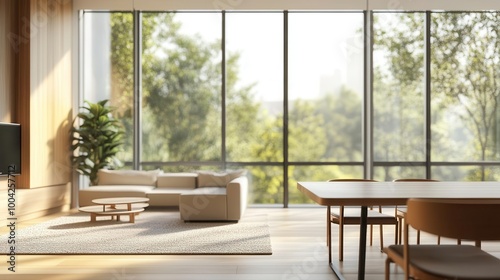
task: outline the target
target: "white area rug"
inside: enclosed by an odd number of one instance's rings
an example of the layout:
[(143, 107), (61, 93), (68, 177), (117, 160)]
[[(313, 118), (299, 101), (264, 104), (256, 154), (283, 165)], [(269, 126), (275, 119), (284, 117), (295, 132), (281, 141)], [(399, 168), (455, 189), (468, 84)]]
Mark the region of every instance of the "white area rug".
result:
[[(151, 211), (147, 210), (136, 217), (135, 223), (128, 223), (128, 216), (122, 216), (121, 221), (111, 221), (109, 217), (97, 217), (97, 222), (90, 222), (90, 214), (80, 213), (61, 217), (16, 231), (16, 254), (23, 254), (245, 254), (251, 254), (268, 255), (272, 253), (269, 229), (266, 215), (246, 216), (237, 223), (231, 222), (198, 222), (186, 223), (181, 220), (178, 212), (166, 211)], [(7, 253), (7, 235), (1, 235), (0, 242), (1, 253)]]

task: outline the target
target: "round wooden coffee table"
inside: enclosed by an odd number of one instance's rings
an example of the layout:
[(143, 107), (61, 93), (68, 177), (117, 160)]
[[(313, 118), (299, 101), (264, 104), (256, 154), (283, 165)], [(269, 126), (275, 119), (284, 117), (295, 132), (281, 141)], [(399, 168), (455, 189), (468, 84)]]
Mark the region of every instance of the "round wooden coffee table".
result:
[(128, 215), (130, 223), (135, 223), (135, 215), (145, 210), (144, 208), (148, 206), (149, 198), (139, 197), (116, 197), (112, 198), (103, 198), (91, 200), (95, 205), (80, 207), (79, 211), (83, 212), (90, 213), (92, 223), (95, 222), (97, 216), (111, 216), (113, 220), (115, 215), (120, 222), (120, 215)]

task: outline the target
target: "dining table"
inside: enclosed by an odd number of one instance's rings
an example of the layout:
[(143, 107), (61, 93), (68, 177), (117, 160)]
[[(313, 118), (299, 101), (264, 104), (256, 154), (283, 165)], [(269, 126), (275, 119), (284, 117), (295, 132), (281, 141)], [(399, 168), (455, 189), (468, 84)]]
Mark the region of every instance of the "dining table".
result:
[[(297, 187), (299, 191), (319, 205), (328, 206), (359, 206), (361, 212), (359, 245), (358, 268), (358, 280), (365, 279), (366, 244), (367, 222), (367, 217), (368, 207), (377, 205), (386, 206), (406, 205), (408, 198), (458, 199), (474, 199), (497, 200), (500, 204), (500, 182), (492, 181), (468, 182), (462, 181), (416, 182), (377, 182), (357, 181), (316, 182), (298, 182)], [(338, 268), (331, 262), (331, 248), (328, 248), (329, 252), (329, 265), (335, 275), (340, 279), (345, 279)], [(327, 217), (327, 223), (331, 222)]]

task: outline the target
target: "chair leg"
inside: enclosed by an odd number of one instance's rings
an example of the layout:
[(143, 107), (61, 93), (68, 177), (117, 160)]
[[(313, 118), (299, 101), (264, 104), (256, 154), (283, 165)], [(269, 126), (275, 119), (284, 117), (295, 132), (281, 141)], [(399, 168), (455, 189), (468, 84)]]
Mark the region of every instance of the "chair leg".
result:
[(401, 245), (402, 243), (402, 236), (403, 226), (404, 220), (400, 218), (398, 220), (398, 227), (397, 240), (396, 244), (397, 244)]
[(393, 244), (398, 244), (398, 237), (399, 225), (399, 221), (395, 226), (395, 243)]
[(420, 230), (417, 230), (417, 244), (420, 244)]
[(388, 256), (386, 259), (385, 266), (385, 280), (390, 280), (390, 274), (389, 269), (390, 271), (390, 265), (392, 261), (391, 260)]
[(382, 224), (378, 225), (380, 226), (380, 250), (383, 251), (384, 244), (383, 243), (383, 226)]
[(373, 244), (373, 225), (370, 225), (370, 246), (374, 245)]
[(328, 244), (327, 249), (328, 247), (329, 263), (333, 262), (332, 261), (332, 257), (331, 253), (332, 255), (331, 248), (331, 223), (329, 222), (328, 226), (329, 230), (329, 234), (327, 238), (328, 240)]
[(442, 237), (438, 236), (437, 244), (440, 245), (441, 243), (441, 238)]
[(331, 227), (328, 225), (331, 224), (330, 219), (331, 209), (330, 211), (330, 206), (327, 206), (327, 213), (326, 218), (327, 222), (326, 233), (326, 241), (328, 248), (330, 245), (330, 241), (331, 231), (330, 233)]
[(344, 227), (343, 223), (341, 224), (339, 224), (339, 261), (343, 261), (343, 251), (344, 235), (344, 231), (343, 227)]

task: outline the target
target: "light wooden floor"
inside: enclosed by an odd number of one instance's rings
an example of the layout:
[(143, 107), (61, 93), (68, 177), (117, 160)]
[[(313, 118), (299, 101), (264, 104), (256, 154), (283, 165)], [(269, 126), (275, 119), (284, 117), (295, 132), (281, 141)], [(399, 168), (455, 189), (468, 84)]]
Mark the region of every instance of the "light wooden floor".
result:
[[(0, 263), (0, 279), (49, 279), (54, 280), (63, 279), (150, 280), (159, 279), (248, 280), (252, 279), (267, 280), (312, 280), (335, 279), (327, 263), (327, 252), (325, 234), (325, 208), (316, 207), (312, 208), (250, 208), (246, 211), (253, 213), (267, 213), (271, 230), (271, 238), (273, 254), (269, 256), (204, 256), (148, 255), (133, 256), (115, 255), (80, 255), (36, 256), (18, 255), (15, 274), (7, 270), (7, 256), (1, 256)], [(345, 255), (343, 263), (335, 262), (340, 268), (347, 279), (357, 279), (358, 226), (346, 226)], [(378, 228), (375, 228), (374, 245), (367, 247), (366, 280), (384, 279), (384, 266), (385, 256), (380, 251), (378, 235)], [(384, 226), (385, 245), (393, 244), (394, 240), (394, 227)], [(485, 243), (483, 248), (500, 258), (500, 243)], [(333, 224), (333, 257), (337, 260), (337, 226)], [(401, 269), (391, 267), (391, 279), (403, 279)], [(56, 217), (52, 215), (23, 223), (20, 228)], [(423, 235), (423, 242), (436, 243), (436, 237)], [(1, 246), (7, 246), (7, 240), (1, 240)], [(2, 227), (0, 233), (6, 233), (6, 228)], [(444, 243), (453, 243), (453, 240), (444, 240)]]

